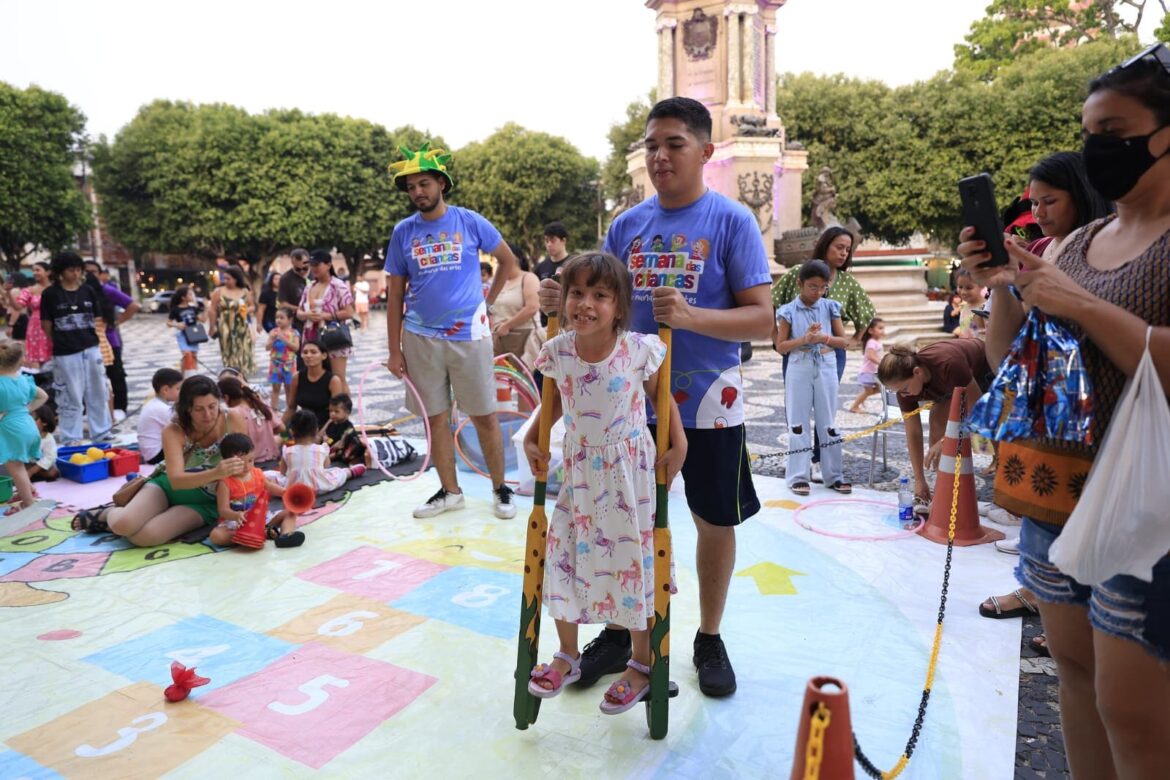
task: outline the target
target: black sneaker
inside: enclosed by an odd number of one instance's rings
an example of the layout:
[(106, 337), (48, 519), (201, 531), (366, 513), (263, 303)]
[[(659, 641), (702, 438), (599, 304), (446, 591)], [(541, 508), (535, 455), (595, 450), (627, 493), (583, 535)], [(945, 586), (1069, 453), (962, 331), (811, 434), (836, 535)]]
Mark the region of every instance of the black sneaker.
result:
[(594, 685), (603, 675), (622, 673), (626, 668), (627, 663), (631, 658), (631, 643), (629, 631), (604, 629), (597, 637), (586, 645), (582, 654), (581, 667), (581, 677), (575, 685), (584, 688)]
[(696, 632), (693, 661), (698, 672), (699, 686), (702, 693), (710, 697), (724, 697), (733, 694), (737, 688), (735, 674), (729, 660), (723, 641), (719, 635), (709, 635)]

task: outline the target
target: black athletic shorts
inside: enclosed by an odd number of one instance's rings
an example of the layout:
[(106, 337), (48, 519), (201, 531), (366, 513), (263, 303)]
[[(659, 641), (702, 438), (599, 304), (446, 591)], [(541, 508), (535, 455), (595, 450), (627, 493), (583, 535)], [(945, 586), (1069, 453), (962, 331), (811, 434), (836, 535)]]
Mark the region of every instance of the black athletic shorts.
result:
[[(736, 526), (760, 511), (761, 506), (754, 488), (746, 444), (746, 430), (743, 424), (734, 427), (713, 429), (685, 429), (688, 443), (687, 456), (682, 468), (687, 502), (691, 512), (711, 525), (722, 526)], [(656, 425), (650, 424), (651, 435), (656, 435)]]

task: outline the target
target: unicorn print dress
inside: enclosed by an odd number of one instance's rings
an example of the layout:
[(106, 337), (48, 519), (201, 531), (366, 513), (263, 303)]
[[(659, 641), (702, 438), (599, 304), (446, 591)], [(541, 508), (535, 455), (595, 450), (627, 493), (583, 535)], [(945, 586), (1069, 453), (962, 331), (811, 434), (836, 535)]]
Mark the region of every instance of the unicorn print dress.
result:
[(543, 345), (534, 367), (556, 381), (561, 397), (566, 432), (564, 441), (565, 477), (548, 529), (544, 600), (552, 618), (577, 623), (610, 623), (644, 631), (654, 603), (653, 534), (655, 511), (655, 445), (647, 427), (644, 381), (656, 372), (664, 359), (666, 347), (655, 335), (621, 332), (612, 353), (601, 362), (589, 363), (577, 354), (575, 332), (564, 332)]

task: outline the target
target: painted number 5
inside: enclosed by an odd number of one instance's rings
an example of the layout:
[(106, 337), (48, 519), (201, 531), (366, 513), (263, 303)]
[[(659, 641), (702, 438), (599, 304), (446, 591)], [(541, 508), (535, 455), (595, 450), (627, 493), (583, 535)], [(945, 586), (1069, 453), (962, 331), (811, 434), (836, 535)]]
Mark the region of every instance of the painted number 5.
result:
[[(136, 740), (138, 735), (158, 728), (167, 722), (168, 718), (165, 714), (154, 712), (131, 720), (131, 726), (118, 729), (118, 739), (106, 745), (96, 748), (88, 744), (78, 746), (74, 751), (77, 756), (85, 758), (96, 758), (115, 753), (133, 744)], [(132, 727), (138, 724), (144, 724), (136, 728)]]
[(318, 628), (317, 633), (324, 636), (342, 637), (351, 635), (364, 627), (363, 619), (377, 618), (379, 614), (369, 611), (354, 611), (339, 616), (323, 624)]
[(475, 608), (483, 608), (491, 606), (501, 597), (507, 595), (510, 591), (506, 588), (496, 585), (480, 584), (468, 591), (462, 592), (452, 597), (451, 602), (462, 607)]
[(267, 705), (268, 709), (280, 714), (292, 716), (300, 715), (310, 712), (325, 703), (329, 697), (329, 693), (324, 690), (326, 686), (333, 686), (339, 688), (346, 688), (349, 684), (348, 680), (336, 678), (330, 675), (321, 675), (299, 686), (298, 691), (306, 696), (305, 700), (296, 704), (288, 704), (278, 701), (272, 702)]

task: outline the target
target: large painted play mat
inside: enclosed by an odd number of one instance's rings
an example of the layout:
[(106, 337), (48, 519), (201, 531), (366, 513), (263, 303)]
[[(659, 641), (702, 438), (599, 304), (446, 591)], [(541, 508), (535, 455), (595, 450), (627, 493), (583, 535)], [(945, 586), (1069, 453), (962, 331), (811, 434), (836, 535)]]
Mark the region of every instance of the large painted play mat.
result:
[[(305, 516), (307, 543), (298, 549), (220, 550), (202, 540), (139, 550), (114, 537), (79, 534), (68, 528), (73, 509), (50, 502), (0, 529), (0, 778), (417, 777), (610, 777), (713, 778), (786, 777), (791, 770), (805, 684), (814, 675), (831, 675), (848, 684), (853, 728), (867, 755), (884, 770), (892, 767), (903, 751), (918, 709), (936, 618), (946, 548), (916, 537), (867, 541), (839, 536), (899, 536), (885, 524), (890, 496), (858, 489), (854, 505), (824, 503), (834, 493), (818, 488), (799, 504), (778, 479), (755, 478), (765, 509), (738, 530), (738, 557), (722, 631), (738, 676), (738, 692), (723, 700), (700, 695), (689, 651), (698, 621), (693, 529), (678, 482), (670, 506), (680, 591), (673, 601), (671, 676), (682, 690), (670, 705), (669, 733), (663, 741), (650, 740), (642, 707), (613, 717), (597, 711), (605, 684), (545, 701), (535, 726), (518, 732), (511, 716), (527, 501), (511, 521), (493, 517), (486, 480), (462, 474), (468, 507), (423, 522), (409, 513), (438, 487), (433, 471), (414, 482), (382, 482), (364, 487)], [(986, 547), (956, 549), (939, 667), (921, 737), (903, 778), (1004, 778), (1012, 774), (1017, 706), (1019, 624), (979, 619), (975, 607), (987, 594), (1010, 589), (1012, 561)], [(176, 704), (163, 699), (173, 660), (195, 668), (211, 682)], [(544, 620), (541, 659), (557, 649), (552, 623)]]

